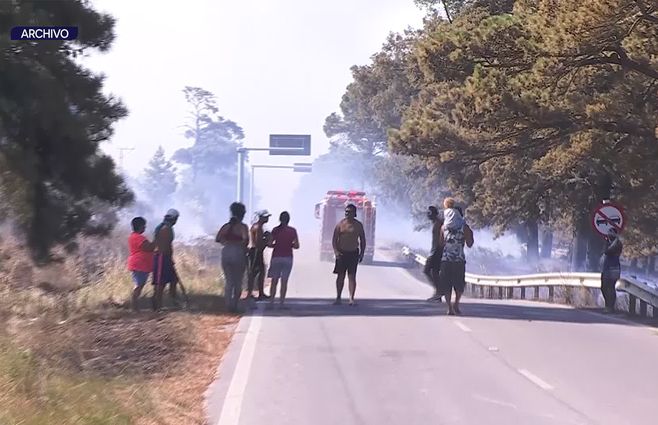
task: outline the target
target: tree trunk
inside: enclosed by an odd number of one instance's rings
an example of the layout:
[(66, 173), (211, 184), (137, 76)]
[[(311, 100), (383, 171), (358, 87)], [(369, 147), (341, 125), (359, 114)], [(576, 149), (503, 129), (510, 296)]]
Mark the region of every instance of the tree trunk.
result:
[(592, 272), (596, 272), (600, 271), (601, 263), (600, 264), (602, 254), (604, 249), (604, 239), (596, 232), (590, 230), (587, 245), (587, 271)]
[(586, 214), (582, 214), (578, 220), (576, 226), (572, 248), (571, 269), (572, 272), (579, 272), (585, 270), (585, 266), (587, 255), (587, 239), (590, 231), (589, 218)]
[(541, 251), (541, 258), (546, 259), (550, 259), (552, 254), (553, 240), (553, 233), (551, 229), (547, 227), (545, 227), (542, 232)]
[(656, 258), (655, 256), (651, 256), (647, 258), (647, 267), (646, 274), (649, 276), (654, 275), (655, 271)]
[(526, 222), (527, 236), (527, 258), (530, 263), (536, 264), (539, 258), (539, 233), (538, 224), (536, 220), (530, 220)]

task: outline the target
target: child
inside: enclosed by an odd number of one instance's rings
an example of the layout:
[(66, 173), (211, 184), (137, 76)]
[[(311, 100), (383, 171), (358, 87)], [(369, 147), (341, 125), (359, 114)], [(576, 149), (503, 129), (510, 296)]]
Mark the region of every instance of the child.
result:
[(130, 254), (128, 258), (128, 270), (131, 272), (135, 287), (132, 293), (132, 297), (131, 301), (133, 310), (138, 311), (137, 302), (144, 286), (153, 267), (153, 256), (154, 244), (150, 242), (143, 234), (146, 228), (146, 220), (141, 217), (134, 217), (131, 222), (133, 231), (129, 237), (128, 242)]
[(443, 228), (449, 230), (457, 230), (462, 228), (465, 223), (462, 212), (460, 210), (456, 205), (454, 198), (446, 198), (443, 203), (444, 207), (444, 219)]

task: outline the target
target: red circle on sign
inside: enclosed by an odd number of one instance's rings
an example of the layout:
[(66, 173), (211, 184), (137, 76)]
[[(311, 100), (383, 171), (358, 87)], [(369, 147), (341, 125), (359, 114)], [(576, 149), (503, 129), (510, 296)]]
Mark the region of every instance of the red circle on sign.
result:
[(621, 217), (621, 222), (619, 226), (615, 225), (614, 222), (610, 221), (609, 222), (612, 226), (616, 228), (618, 232), (623, 231), (626, 223), (626, 219), (624, 209), (620, 205), (610, 202), (599, 204), (595, 209), (592, 214), (592, 218), (591, 223), (594, 230), (598, 233), (603, 236), (608, 236), (602, 233), (598, 228), (596, 218), (598, 214), (604, 216), (601, 210), (606, 207), (612, 207), (618, 210)]

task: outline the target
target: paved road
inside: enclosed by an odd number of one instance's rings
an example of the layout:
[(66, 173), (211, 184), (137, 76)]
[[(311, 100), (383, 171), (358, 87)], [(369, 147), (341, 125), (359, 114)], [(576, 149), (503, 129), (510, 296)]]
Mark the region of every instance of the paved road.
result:
[(291, 311), (257, 309), (253, 317), (244, 318), (220, 370), (220, 379), (209, 391), (209, 412), (211, 425), (394, 425), (431, 424), (542, 425), (571, 424), (650, 425), (658, 424), (658, 335), (655, 330), (605, 316), (556, 306), (519, 301), (465, 300), (462, 318), (444, 316), (444, 307), (423, 302), (432, 291), (401, 268), (386, 262), (360, 268), (358, 276), (360, 306), (330, 306), (333, 289), (332, 265), (308, 258), (297, 258), (291, 281)]

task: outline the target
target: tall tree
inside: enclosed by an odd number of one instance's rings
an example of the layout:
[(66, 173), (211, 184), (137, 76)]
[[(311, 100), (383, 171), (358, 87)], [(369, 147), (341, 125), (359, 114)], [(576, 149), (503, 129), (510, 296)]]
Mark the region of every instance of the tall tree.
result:
[[(0, 140), (0, 184), (9, 215), (24, 233), (35, 259), (42, 261), (48, 260), (51, 246), (69, 241), (91, 224), (94, 214), (123, 206), (132, 201), (132, 195), (116, 171), (114, 161), (99, 150), (100, 144), (111, 137), (113, 123), (127, 114), (126, 108), (116, 98), (103, 94), (103, 78), (82, 67), (75, 57), (94, 51), (107, 52), (114, 39), (114, 19), (109, 15), (96, 12), (87, 1), (74, 0), (65, 2), (34, 2), (22, 1), (0, 2)], [(78, 40), (69, 41), (10, 41), (9, 30), (16, 25), (33, 25), (50, 26), (69, 25), (74, 21), (81, 29)]]
[(167, 208), (171, 203), (173, 195), (177, 188), (176, 169), (173, 163), (166, 158), (164, 149), (160, 145), (144, 172), (144, 182), (145, 190), (151, 202), (156, 205)]
[(188, 167), (183, 174), (180, 191), (184, 201), (197, 211), (208, 231), (215, 227), (218, 215), (224, 214), (229, 203), (235, 200), (235, 183), (237, 175), (237, 148), (243, 144), (244, 132), (238, 124), (219, 115), (216, 98), (211, 92), (198, 87), (186, 87), (183, 91), (187, 102), (190, 107), (190, 112), (186, 125), (185, 137), (193, 141), (192, 147), (177, 150), (173, 157), (175, 161)]
[[(491, 7), (474, 7), (458, 16), (452, 25), (445, 25), (430, 33), (418, 44), (416, 55), (424, 74), (422, 92), (408, 110), (400, 131), (393, 133), (391, 141), (397, 152), (441, 159), (445, 167), (462, 177), (454, 180), (472, 188), (473, 206), (482, 218), (500, 220), (503, 227), (511, 224), (505, 217), (524, 218), (534, 228), (533, 220), (546, 220), (546, 212), (551, 211), (551, 225), (561, 224), (574, 232), (573, 266), (580, 269), (587, 257), (590, 270), (597, 265), (601, 242), (589, 229), (588, 216), (597, 202), (613, 197), (634, 208), (635, 226), (643, 226), (644, 241), (633, 239), (629, 245), (631, 253), (655, 241), (656, 218), (642, 221), (656, 199), (647, 195), (655, 185), (658, 169), (656, 63), (658, 32), (655, 8), (643, 7), (642, 2), (630, 0), (572, 0), (561, 2), (558, 9), (551, 0), (518, 0), (512, 13), (493, 13)], [(471, 180), (464, 179), (470, 169)]]

